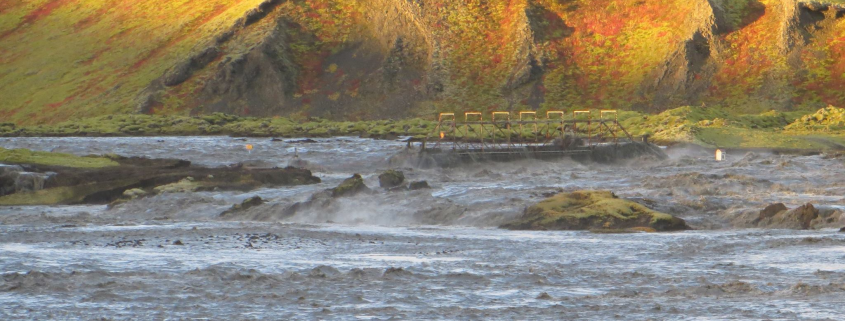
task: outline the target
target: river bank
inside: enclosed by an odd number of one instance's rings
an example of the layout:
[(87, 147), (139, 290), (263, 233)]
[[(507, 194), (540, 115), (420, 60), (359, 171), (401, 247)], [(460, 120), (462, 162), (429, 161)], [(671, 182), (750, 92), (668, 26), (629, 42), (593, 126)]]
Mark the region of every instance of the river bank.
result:
[[(760, 114), (734, 114), (724, 109), (683, 107), (665, 111), (659, 114), (646, 114), (622, 110), (618, 116), (619, 122), (637, 141), (646, 135), (651, 142), (663, 145), (692, 144), (710, 148), (727, 148), (741, 150), (760, 150), (767, 149), (799, 152), (814, 151), (845, 150), (845, 109), (830, 106), (817, 111), (791, 112), (778, 112), (772, 111)], [(417, 140), (436, 140), (438, 135), (435, 131), (438, 123), (433, 119), (417, 119), (341, 122), (315, 118), (286, 118), (282, 117), (266, 118), (242, 117), (217, 113), (197, 117), (179, 116), (124, 115), (112, 115), (71, 121), (57, 124), (19, 127), (11, 123), (0, 123), (0, 137), (147, 137), (170, 136), (206, 136), (265, 137), (280, 140), (295, 138), (318, 138), (355, 136), (363, 138), (392, 139), (402, 136)], [(526, 129), (525, 136), (531, 136), (530, 129)]]

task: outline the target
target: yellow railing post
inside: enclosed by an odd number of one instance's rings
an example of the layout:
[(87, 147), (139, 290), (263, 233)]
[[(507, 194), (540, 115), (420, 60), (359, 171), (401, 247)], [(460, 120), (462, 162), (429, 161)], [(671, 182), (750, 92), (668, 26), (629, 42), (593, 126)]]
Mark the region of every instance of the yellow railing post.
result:
[(536, 142), (537, 126), (536, 120), (537, 122), (536, 112), (534, 111), (523, 111), (519, 113), (520, 121), (520, 139), (523, 140), (522, 134), (524, 130), (523, 128), (523, 124), (524, 118), (526, 115), (531, 115), (534, 122), (533, 127), (532, 133), (535, 137)]
[(613, 114), (614, 116), (614, 127), (613, 129), (607, 128), (612, 132), (614, 140), (614, 144), (618, 143), (617, 142), (617, 135), (616, 131), (618, 128), (618, 112), (615, 110), (601, 110), (600, 113), (600, 117), (603, 124), (604, 124), (606, 114)]
[[(505, 127), (507, 136), (507, 140), (509, 147), (511, 142), (510, 131), (510, 112), (493, 112), (491, 113), (492, 119), (492, 123), (495, 129), (496, 127), (497, 129), (496, 122), (496, 116), (499, 115), (504, 115), (506, 118), (506, 122)], [(492, 135), (493, 135), (492, 139), (495, 145), (496, 141), (496, 135), (494, 131)]]
[(480, 128), (480, 132), (478, 137), (480, 138), (481, 145), (482, 151), (483, 153), (483, 148), (484, 144), (483, 139), (484, 131), (483, 118), (483, 114), (480, 112), (467, 112), (465, 113), (466, 131), (468, 136), (469, 134), (470, 125), (469, 122), (469, 117), (472, 116), (478, 116), (479, 120)]
[(565, 125), (564, 122), (565, 116), (565, 112), (561, 111), (547, 111), (547, 120), (552, 120), (552, 115), (558, 115), (560, 120), (560, 126), (559, 130), (560, 134), (560, 138), (563, 139), (564, 137), (564, 129)]
[(591, 147), (591, 116), (592, 114), (590, 110), (579, 110), (573, 112), (574, 123), (573, 124), (576, 134), (577, 132), (577, 116), (580, 114), (586, 114), (587, 116), (587, 135), (588, 141), (587, 145)]

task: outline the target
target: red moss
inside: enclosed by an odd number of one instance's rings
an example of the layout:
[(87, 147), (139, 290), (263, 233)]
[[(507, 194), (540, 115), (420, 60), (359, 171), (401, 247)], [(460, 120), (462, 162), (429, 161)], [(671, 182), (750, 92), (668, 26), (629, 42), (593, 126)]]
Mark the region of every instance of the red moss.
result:
[(79, 21), (73, 25), (74, 32), (78, 32), (88, 28), (96, 24), (102, 20), (106, 15), (110, 8), (108, 5), (104, 7), (99, 9), (94, 13), (92, 15), (85, 18)]
[(44, 105), (46, 107), (48, 112), (52, 112), (56, 110), (58, 108), (71, 101), (75, 99), (77, 97), (74, 95), (66, 97), (63, 101), (58, 102)]
[(21, 6), (24, 2), (21, 0), (3, 0), (0, 4), (0, 12), (6, 12)]
[[(151, 59), (160, 55), (161, 53), (191, 36), (193, 31), (224, 13), (229, 7), (220, 3), (208, 14), (198, 16), (184, 27), (177, 36), (173, 37), (164, 41), (150, 51), (145, 54), (130, 67), (130, 71), (134, 71), (146, 65)], [(243, 2), (240, 0), (235, 3)]]
[[(43, 4), (25, 16), (21, 20), (15, 27), (0, 34), (0, 40), (16, 32), (20, 29), (37, 21), (51, 14), (55, 10), (62, 6), (77, 1), (75, 0), (53, 0)], [(1, 7), (0, 11), (3, 11)], [(7, 1), (9, 0), (2, 0)]]

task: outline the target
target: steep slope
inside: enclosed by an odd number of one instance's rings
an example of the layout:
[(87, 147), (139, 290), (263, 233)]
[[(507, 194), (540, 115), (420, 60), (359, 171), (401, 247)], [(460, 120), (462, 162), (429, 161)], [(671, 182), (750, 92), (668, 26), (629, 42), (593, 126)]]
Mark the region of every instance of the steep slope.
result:
[(263, 0), (162, 1), (158, 0), (11, 0), (0, 3), (0, 98), (0, 119), (27, 123), (53, 122), (65, 119), (113, 113), (133, 112), (137, 92), (192, 51), (199, 44), (210, 41), (230, 28), (249, 11), (258, 7)]
[(700, 106), (723, 105), (742, 112), (802, 109), (845, 104), (845, 5), (838, 1), (754, 0), (473, 0), (250, 0), (228, 1), (13, 0), (0, 3), (0, 104), (0, 119), (23, 123), (46, 123), (108, 113), (196, 114), (219, 112), (263, 116), (279, 115), (318, 116), (340, 119), (393, 118), (430, 115), (436, 111), (603, 108), (629, 109), (654, 112), (685, 105)]

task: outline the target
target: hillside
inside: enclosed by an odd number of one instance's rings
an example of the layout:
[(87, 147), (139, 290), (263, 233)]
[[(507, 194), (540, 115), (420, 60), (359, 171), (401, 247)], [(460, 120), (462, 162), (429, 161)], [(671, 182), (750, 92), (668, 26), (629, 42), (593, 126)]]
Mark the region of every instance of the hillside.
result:
[(845, 5), (840, 1), (753, 0), (478, 0), (458, 1), (436, 0), (135, 0), (5, 0), (0, 5), (0, 120), (24, 124), (41, 124), (116, 113), (184, 115), (222, 112), (255, 116), (292, 115), (351, 120), (424, 116), (443, 110), (490, 110), (611, 108), (656, 112), (680, 106), (722, 106), (738, 112), (755, 113), (771, 109), (784, 111), (845, 105), (845, 44)]

